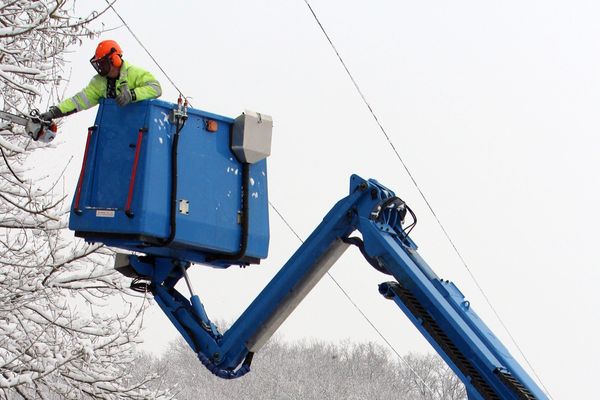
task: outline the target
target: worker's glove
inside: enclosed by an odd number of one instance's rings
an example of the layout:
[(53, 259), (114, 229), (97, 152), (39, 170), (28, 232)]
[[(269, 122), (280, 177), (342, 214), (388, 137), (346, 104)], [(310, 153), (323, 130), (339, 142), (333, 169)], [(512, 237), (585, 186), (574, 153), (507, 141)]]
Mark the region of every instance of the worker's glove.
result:
[(118, 105), (120, 106), (124, 106), (136, 100), (136, 96), (134, 91), (133, 89), (129, 89), (127, 84), (124, 84), (120, 86), (121, 92), (117, 96), (115, 99)]
[(50, 121), (53, 119), (62, 117), (64, 115), (60, 110), (59, 108), (55, 106), (51, 106), (47, 112), (42, 113), (39, 117), (41, 120), (46, 121)]

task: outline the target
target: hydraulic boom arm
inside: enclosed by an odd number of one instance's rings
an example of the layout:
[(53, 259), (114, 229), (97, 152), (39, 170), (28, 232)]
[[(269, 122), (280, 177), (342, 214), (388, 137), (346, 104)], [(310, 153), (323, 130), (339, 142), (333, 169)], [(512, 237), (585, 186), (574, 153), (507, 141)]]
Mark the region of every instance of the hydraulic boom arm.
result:
[[(417, 247), (407, 234), (411, 227), (403, 228), (404, 217), (411, 210), (394, 193), (374, 180), (365, 180), (355, 175), (350, 180), (350, 194), (335, 205), (316, 229), (226, 333), (221, 334), (209, 319), (198, 297), (187, 282), (192, 296), (189, 300), (174, 289), (175, 285), (186, 273), (189, 263), (168, 258), (130, 256), (120, 264), (126, 268), (133, 267), (131, 274), (149, 281), (148, 287), (163, 310), (197, 354), (204, 365), (217, 375), (228, 380), (248, 373), (253, 354), (258, 351), (309, 292), (350, 245), (357, 245), (369, 263), (381, 272), (392, 275), (395, 280), (380, 284), (379, 291), (386, 299), (392, 299), (409, 318), (464, 383), (470, 400), (481, 399), (548, 399), (542, 391), (472, 310), (469, 303), (453, 283), (439, 279), (417, 252)], [(362, 240), (350, 236), (356, 229), (362, 234)]]

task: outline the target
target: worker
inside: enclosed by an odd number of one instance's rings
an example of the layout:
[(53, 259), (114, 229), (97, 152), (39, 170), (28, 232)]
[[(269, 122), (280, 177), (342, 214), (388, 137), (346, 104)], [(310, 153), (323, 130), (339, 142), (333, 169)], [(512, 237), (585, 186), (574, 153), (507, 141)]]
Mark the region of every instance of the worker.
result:
[(124, 60), (121, 48), (115, 40), (106, 40), (99, 43), (90, 62), (98, 74), (93, 77), (88, 86), (74, 96), (63, 101), (57, 105), (51, 106), (47, 112), (41, 114), (40, 118), (46, 121), (66, 116), (92, 107), (98, 104), (101, 98), (114, 98), (119, 106), (125, 106), (132, 102), (160, 97), (162, 92), (160, 84), (151, 73), (139, 67), (130, 64)]

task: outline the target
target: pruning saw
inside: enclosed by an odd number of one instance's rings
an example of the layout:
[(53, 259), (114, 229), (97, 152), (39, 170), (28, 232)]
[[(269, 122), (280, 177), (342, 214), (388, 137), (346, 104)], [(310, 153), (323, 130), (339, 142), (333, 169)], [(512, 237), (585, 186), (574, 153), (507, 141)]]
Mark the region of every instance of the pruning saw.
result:
[(35, 109), (30, 112), (29, 116), (12, 114), (5, 111), (0, 111), (0, 119), (6, 120), (12, 123), (24, 126), (27, 134), (35, 141), (40, 141), (45, 143), (49, 143), (55, 138), (57, 130), (57, 125), (52, 121), (46, 121), (41, 119), (38, 110)]

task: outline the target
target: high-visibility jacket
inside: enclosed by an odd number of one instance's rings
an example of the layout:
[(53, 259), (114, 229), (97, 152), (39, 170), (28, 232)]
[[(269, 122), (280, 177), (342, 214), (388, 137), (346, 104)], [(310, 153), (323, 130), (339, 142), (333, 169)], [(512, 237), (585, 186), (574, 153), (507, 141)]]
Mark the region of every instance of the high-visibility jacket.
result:
[[(127, 83), (129, 89), (135, 91), (135, 101), (139, 101), (158, 97), (163, 93), (160, 84), (151, 73), (139, 67), (130, 64), (124, 60), (120, 70), (120, 75), (116, 81), (116, 95), (120, 93), (122, 84)], [(87, 86), (72, 97), (61, 102), (57, 106), (63, 114), (68, 114), (77, 111), (88, 109), (98, 104), (100, 99), (107, 97), (107, 78), (100, 75), (95, 75)]]

